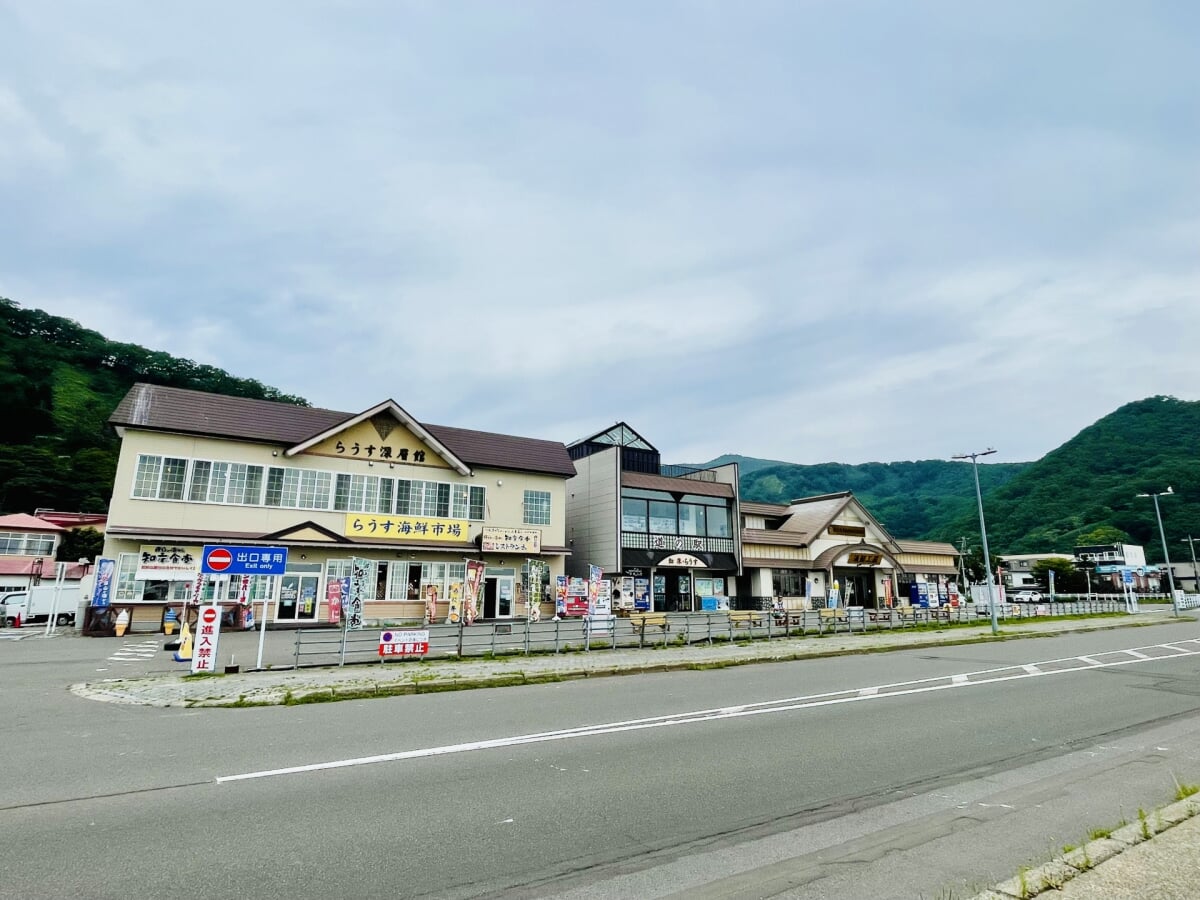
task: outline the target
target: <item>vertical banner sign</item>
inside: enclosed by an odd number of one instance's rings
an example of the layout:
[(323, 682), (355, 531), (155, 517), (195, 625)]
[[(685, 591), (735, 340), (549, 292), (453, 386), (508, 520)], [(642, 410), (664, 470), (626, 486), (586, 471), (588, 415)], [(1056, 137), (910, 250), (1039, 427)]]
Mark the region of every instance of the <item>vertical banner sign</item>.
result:
[(201, 672), (216, 672), (217, 651), (221, 622), (221, 607), (214, 604), (200, 608), (197, 626), (197, 633), (192, 654), (191, 671), (194, 674)]
[(252, 630), (255, 626), (253, 606), (249, 604), (250, 575), (242, 575), (238, 595), (238, 602), (245, 610), (243, 621), (243, 630)]
[(115, 561), (107, 558), (102, 558), (97, 561), (95, 581), (91, 603), (92, 607), (107, 607), (111, 604), (112, 588), (112, 582), (115, 572)]
[(603, 572), (602, 568), (594, 565), (589, 565), (589, 569), (588, 590), (587, 594), (588, 600), (588, 614), (594, 613), (597, 604), (602, 576)]
[(560, 575), (556, 577), (556, 616), (561, 617), (566, 616), (567, 607), (568, 581), (566, 575)]
[(466, 563), (466, 578), (464, 602), (465, 606), (464, 616), (466, 624), (472, 624), (477, 615), (478, 606), (477, 605), (478, 597), (482, 584), (484, 568), (484, 561), (468, 559)]
[(343, 598), (342, 583), (343, 579), (335, 578), (330, 578), (327, 583), (327, 612), (329, 624), (340, 624)]
[(449, 590), (447, 619), (446, 624), (458, 624), (462, 616), (462, 598), (463, 586), (462, 582), (455, 581), (451, 583)]
[(351, 563), (350, 587), (348, 601), (344, 603), (344, 627), (349, 630), (361, 630), (363, 626), (363, 599), (373, 591), (371, 583), (375, 565), (369, 560), (358, 558), (352, 558)]
[(191, 603), (194, 605), (199, 605), (201, 598), (204, 582), (204, 577), (203, 573), (198, 573), (194, 582), (191, 597)]

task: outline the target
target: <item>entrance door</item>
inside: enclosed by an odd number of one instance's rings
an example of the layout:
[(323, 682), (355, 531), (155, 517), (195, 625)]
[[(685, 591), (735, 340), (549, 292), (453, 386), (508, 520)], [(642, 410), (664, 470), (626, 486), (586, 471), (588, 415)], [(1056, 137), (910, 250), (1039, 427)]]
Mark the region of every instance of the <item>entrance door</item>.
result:
[(306, 621), (315, 620), (318, 606), (317, 593), (320, 576), (314, 575), (285, 574), (281, 576), (275, 616), (276, 620), (295, 621)]
[(841, 598), (838, 605), (847, 606), (858, 606), (870, 608), (876, 607), (876, 601), (874, 589), (874, 570), (837, 570), (834, 577), (841, 582)]
[(487, 576), (484, 581), (483, 618), (488, 619), (507, 619), (513, 617), (515, 578), (511, 576)]

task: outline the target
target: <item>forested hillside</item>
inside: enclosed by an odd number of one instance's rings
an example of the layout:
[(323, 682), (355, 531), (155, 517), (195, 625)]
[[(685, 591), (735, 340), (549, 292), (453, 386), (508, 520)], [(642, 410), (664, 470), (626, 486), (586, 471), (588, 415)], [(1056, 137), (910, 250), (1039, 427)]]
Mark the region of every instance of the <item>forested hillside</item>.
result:
[(31, 512), (38, 507), (77, 511), (106, 511), (111, 492), (119, 442), (105, 422), (129, 387), (137, 381), (306, 405), (306, 401), (253, 380), (237, 378), (220, 369), (129, 344), (114, 342), (67, 319), (24, 307), (0, 297), (0, 513)]
[[(1069, 552), (1081, 536), (1105, 528), (1113, 538), (1143, 545), (1150, 560), (1162, 561), (1161, 542), (1152, 500), (1135, 495), (1174, 488), (1174, 495), (1158, 498), (1172, 556), (1179, 562), (1191, 556), (1179, 540), (1188, 535), (1200, 535), (1200, 403), (1159, 396), (1127, 404), (1092, 425), (985, 497), (990, 548), (1001, 553)], [(970, 516), (964, 516), (933, 533), (953, 537), (970, 526)]]
[[(895, 537), (917, 539), (942, 534), (948, 524), (976, 508), (974, 481), (970, 463), (938, 460), (849, 465), (830, 463), (812, 465), (782, 464), (739, 471), (743, 500), (779, 503), (814, 495), (850, 490)], [(1031, 464), (1025, 463), (979, 465), (981, 489), (988, 492), (1008, 482)]]
[[(1151, 561), (1162, 561), (1162, 552), (1152, 500), (1135, 495), (1174, 488), (1174, 495), (1159, 498), (1171, 553), (1180, 562), (1191, 558), (1181, 538), (1200, 535), (1200, 403), (1159, 396), (1124, 405), (1036, 462), (978, 465), (992, 553), (1070, 552), (1077, 543), (1123, 541), (1143, 545)], [(849, 490), (898, 538), (980, 542), (971, 464), (937, 460), (891, 463), (798, 465), (726, 455), (708, 464), (738, 461), (743, 500), (780, 503), (807, 496)]]

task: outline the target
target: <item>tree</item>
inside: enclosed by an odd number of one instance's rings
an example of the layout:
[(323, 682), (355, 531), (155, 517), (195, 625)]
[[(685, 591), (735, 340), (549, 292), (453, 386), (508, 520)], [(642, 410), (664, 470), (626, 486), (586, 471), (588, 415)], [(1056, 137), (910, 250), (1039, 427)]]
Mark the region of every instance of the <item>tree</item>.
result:
[(104, 537), (101, 532), (91, 527), (86, 527), (70, 530), (62, 535), (56, 557), (58, 561), (72, 562), (84, 559), (91, 561), (100, 555), (103, 549)]
[(1085, 546), (1129, 543), (1130, 538), (1127, 533), (1111, 525), (1102, 525), (1084, 534), (1080, 534), (1076, 539), (1076, 546)]
[(1049, 591), (1050, 572), (1054, 572), (1056, 593), (1083, 593), (1086, 589), (1086, 575), (1077, 569), (1073, 561), (1061, 558), (1050, 558), (1036, 561), (1031, 568), (1032, 573), (1038, 583), (1044, 590)]

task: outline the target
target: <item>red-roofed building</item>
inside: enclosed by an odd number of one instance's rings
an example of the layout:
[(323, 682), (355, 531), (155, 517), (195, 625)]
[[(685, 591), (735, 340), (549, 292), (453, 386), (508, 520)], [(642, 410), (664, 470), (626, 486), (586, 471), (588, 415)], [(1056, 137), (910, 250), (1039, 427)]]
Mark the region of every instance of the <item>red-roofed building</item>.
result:
[[(44, 580), (54, 580), (56, 573), (55, 558), (61, 536), (67, 529), (40, 517), (19, 513), (0, 517), (0, 593), (27, 589)], [(87, 566), (69, 562), (64, 576), (67, 580), (78, 581), (87, 570)]]

